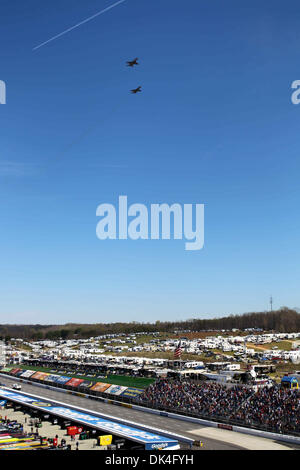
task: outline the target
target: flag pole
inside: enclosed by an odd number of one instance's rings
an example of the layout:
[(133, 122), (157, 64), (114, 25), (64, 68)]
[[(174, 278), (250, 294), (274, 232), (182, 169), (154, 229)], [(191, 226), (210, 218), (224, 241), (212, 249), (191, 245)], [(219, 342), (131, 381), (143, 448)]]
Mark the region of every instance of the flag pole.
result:
[(177, 347), (174, 352), (174, 360), (179, 358), (179, 378), (181, 381), (181, 373), (180, 373), (182, 369), (182, 361), (181, 356), (182, 352), (181, 347), (181, 340), (180, 340)]
[[(182, 371), (182, 355), (180, 352), (180, 371), (181, 373)], [(180, 373), (180, 382), (182, 379), (182, 374)]]

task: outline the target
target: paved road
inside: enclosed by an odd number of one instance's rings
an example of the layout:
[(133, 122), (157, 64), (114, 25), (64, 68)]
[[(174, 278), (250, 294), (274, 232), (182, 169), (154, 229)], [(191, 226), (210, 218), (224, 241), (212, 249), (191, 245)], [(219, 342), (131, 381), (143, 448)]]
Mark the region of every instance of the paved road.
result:
[[(44, 398), (55, 400), (83, 408), (93, 411), (101, 412), (105, 414), (142, 424), (146, 424), (150, 426), (179, 434), (195, 440), (200, 440), (204, 443), (203, 450), (230, 450), (253, 449), (287, 449), (291, 447), (283, 443), (277, 443), (270, 440), (259, 438), (238, 433), (195, 424), (147, 413), (140, 411), (101, 402), (57, 391), (42, 388), (35, 385), (31, 385), (22, 383), (22, 390), (26, 392), (38, 395)], [(13, 382), (17, 381), (13, 378), (0, 376), (0, 382), (11, 388)], [(297, 446), (292, 446), (292, 448), (297, 448)]]

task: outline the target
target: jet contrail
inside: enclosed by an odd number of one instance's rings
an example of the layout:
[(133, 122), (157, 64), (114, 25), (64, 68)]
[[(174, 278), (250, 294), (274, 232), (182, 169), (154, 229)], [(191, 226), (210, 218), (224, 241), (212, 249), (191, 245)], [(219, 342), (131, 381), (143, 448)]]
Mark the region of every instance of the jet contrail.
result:
[(56, 39), (76, 28), (102, 14), (122, 3), (123, 3), (127, 0), (121, 0), (104, 9), (90, 17), (71, 27), (57, 35), (42, 43), (32, 49), (33, 51), (38, 49)]

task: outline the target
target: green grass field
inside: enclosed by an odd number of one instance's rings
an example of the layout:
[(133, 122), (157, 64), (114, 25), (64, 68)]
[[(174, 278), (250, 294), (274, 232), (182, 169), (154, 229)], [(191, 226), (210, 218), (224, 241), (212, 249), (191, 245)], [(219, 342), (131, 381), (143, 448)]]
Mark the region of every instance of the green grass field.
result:
[[(123, 376), (115, 375), (108, 375), (107, 378), (102, 378), (82, 376), (74, 374), (60, 372), (56, 372), (53, 374), (60, 375), (67, 375), (68, 377), (72, 377), (81, 379), (89, 381), (98, 382), (108, 383), (114, 385), (118, 385), (130, 387), (142, 388), (146, 388), (155, 381), (155, 379), (138, 377)], [(6, 367), (18, 368), (26, 370), (26, 369), (38, 371), (48, 373), (54, 369), (38, 367), (27, 365), (29, 366), (21, 365), (9, 365)]]

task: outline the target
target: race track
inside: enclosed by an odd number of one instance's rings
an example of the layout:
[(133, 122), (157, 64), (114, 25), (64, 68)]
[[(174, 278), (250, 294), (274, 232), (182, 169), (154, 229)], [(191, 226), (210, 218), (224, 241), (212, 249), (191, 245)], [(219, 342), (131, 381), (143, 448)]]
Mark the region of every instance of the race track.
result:
[[(276, 442), (270, 440), (247, 435), (225, 430), (209, 427), (160, 416), (102, 402), (57, 391), (51, 390), (37, 386), (22, 383), (22, 390), (26, 392), (41, 396), (41, 397), (59, 401), (64, 403), (117, 417), (138, 423), (151, 426), (182, 435), (195, 440), (200, 440), (205, 444), (200, 450), (242, 450), (246, 449), (253, 450), (278, 450), (299, 449), (299, 446), (292, 446), (288, 444)], [(0, 382), (9, 387), (17, 380), (12, 377), (6, 377), (0, 376)]]

